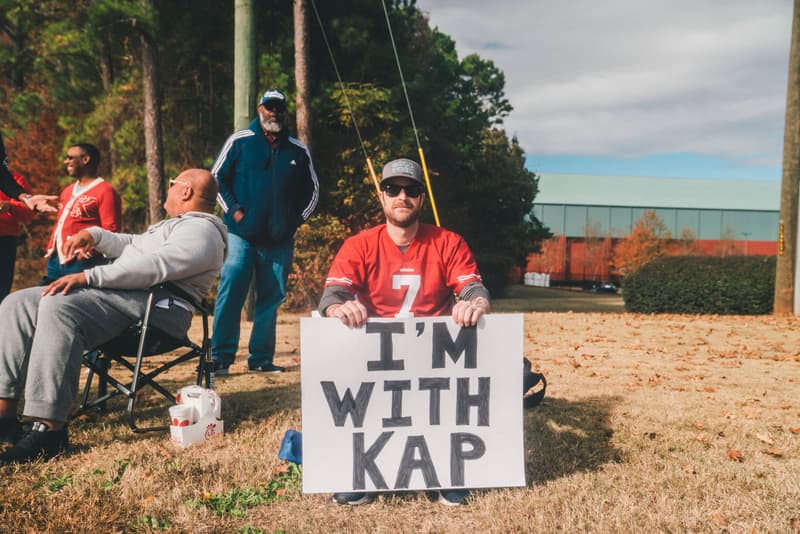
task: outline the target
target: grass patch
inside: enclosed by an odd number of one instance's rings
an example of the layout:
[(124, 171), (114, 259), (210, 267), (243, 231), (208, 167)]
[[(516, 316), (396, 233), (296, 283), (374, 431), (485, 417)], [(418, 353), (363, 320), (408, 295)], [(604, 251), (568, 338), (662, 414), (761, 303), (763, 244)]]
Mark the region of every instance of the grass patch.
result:
[[(355, 507), (334, 505), (327, 494), (303, 494), (300, 489), (301, 470), (287, 471), (277, 454), (286, 429), (301, 430), (299, 316), (284, 313), (279, 317), (276, 362), (290, 371), (279, 375), (247, 373), (245, 357), (250, 325), (243, 322), (242, 345), (230, 377), (217, 379), (226, 433), (219, 439), (185, 449), (176, 448), (165, 433), (133, 434), (126, 425), (123, 401), (110, 403), (108, 414), (83, 416), (69, 424), (71, 452), (49, 462), (0, 468), (0, 532), (166, 532), (297, 533), (590, 532), (800, 533), (800, 409), (797, 393), (800, 382), (800, 319), (794, 317), (647, 315), (624, 313), (525, 313), (524, 355), (548, 378), (547, 398), (523, 416), (526, 488), (475, 490), (467, 507), (453, 509), (429, 500), (423, 492), (382, 496), (372, 504)], [(167, 407), (147, 395), (142, 425), (166, 422)], [(166, 377), (177, 388), (192, 382), (193, 365), (171, 370)], [(572, 291), (546, 290), (560, 299), (572, 297)]]
[(553, 312), (595, 313), (600, 312), (618, 313), (624, 311), (624, 303), (621, 295), (605, 293), (597, 293), (575, 289), (555, 288), (548, 288), (520, 285), (513, 285), (508, 287), (503, 298), (493, 299), (492, 306), (494, 312), (509, 313)]
[(297, 464), (288, 463), (285, 470), (266, 483), (253, 488), (236, 488), (220, 495), (204, 494), (202, 498), (190, 500), (187, 504), (192, 507), (197, 508), (202, 506), (211, 510), (219, 517), (228, 514), (238, 517), (244, 517), (248, 509), (265, 504), (271, 504), (299, 493), (301, 486), (301, 469)]

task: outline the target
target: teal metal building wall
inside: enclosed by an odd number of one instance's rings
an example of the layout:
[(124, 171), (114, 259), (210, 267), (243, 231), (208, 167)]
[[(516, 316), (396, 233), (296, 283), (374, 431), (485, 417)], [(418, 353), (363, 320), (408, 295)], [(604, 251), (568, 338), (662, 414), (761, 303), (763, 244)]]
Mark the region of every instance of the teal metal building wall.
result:
[(691, 230), (698, 240), (778, 241), (780, 183), (776, 182), (727, 180), (672, 179), (543, 173), (539, 175), (539, 194), (536, 199), (533, 214), (555, 234), (577, 238), (586, 237), (588, 228), (592, 236), (624, 237), (629, 234), (633, 226), (646, 210), (655, 211), (674, 237), (679, 237), (685, 228)]

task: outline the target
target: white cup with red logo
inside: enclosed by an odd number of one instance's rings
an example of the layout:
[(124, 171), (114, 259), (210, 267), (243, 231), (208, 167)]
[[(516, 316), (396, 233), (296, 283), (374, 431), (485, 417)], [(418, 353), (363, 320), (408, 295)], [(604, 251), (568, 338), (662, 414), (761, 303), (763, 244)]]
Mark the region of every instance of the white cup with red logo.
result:
[(196, 422), (195, 410), (193, 406), (184, 404), (180, 404), (169, 407), (169, 413), (172, 426), (179, 427), (188, 426)]

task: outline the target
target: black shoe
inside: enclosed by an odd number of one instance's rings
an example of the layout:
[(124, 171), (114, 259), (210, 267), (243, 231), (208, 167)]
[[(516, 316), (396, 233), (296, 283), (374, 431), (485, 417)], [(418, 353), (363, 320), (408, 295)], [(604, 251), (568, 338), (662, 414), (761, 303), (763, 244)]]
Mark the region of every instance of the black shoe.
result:
[(447, 506), (459, 506), (464, 505), (469, 494), (469, 490), (457, 490), (453, 489), (451, 490), (442, 490), (438, 492), (438, 502)]
[(54, 431), (50, 431), (47, 426), (39, 422), (34, 422), (31, 430), (24, 434), (15, 445), (0, 455), (0, 465), (31, 462), (37, 460), (48, 460), (69, 449), (67, 427)]
[(358, 505), (370, 503), (376, 498), (376, 494), (368, 492), (361, 492), (357, 493), (334, 493), (332, 499), (333, 503), (344, 505)]
[[(229, 376), (230, 372), (229, 370), (230, 364), (224, 366), (220, 361), (214, 360), (212, 364), (212, 368), (216, 377)], [(196, 373), (200, 371), (200, 366), (198, 365), (196, 369)]]
[(266, 363), (259, 366), (249, 366), (249, 371), (253, 372), (276, 373), (281, 373), (285, 372), (285, 368), (280, 366), (275, 365), (272, 363)]
[(7, 443), (16, 444), (22, 436), (24, 432), (22, 425), (16, 417), (5, 417), (0, 419), (0, 442)]

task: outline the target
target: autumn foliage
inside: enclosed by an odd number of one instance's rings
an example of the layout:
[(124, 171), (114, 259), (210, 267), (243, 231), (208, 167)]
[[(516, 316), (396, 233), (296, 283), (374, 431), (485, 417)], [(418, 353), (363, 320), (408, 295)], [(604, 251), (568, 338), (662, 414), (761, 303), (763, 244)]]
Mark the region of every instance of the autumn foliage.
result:
[(627, 238), (620, 240), (614, 248), (613, 263), (616, 270), (623, 276), (635, 271), (643, 265), (661, 256), (669, 254), (672, 237), (670, 231), (654, 211), (649, 210), (644, 212), (642, 217), (635, 224), (630, 234)]
[[(542, 242), (541, 252), (528, 257), (527, 271), (549, 273), (553, 280), (589, 281), (618, 280), (633, 273), (651, 261), (664, 256), (706, 256), (723, 257), (747, 255), (747, 245), (735, 240), (730, 231), (723, 232), (719, 240), (699, 241), (692, 228), (681, 228), (676, 237), (654, 210), (643, 211), (642, 217), (635, 222), (630, 234), (613, 236), (602, 231), (599, 224), (585, 226), (583, 237), (555, 236)], [(767, 250), (758, 254), (771, 254)]]

